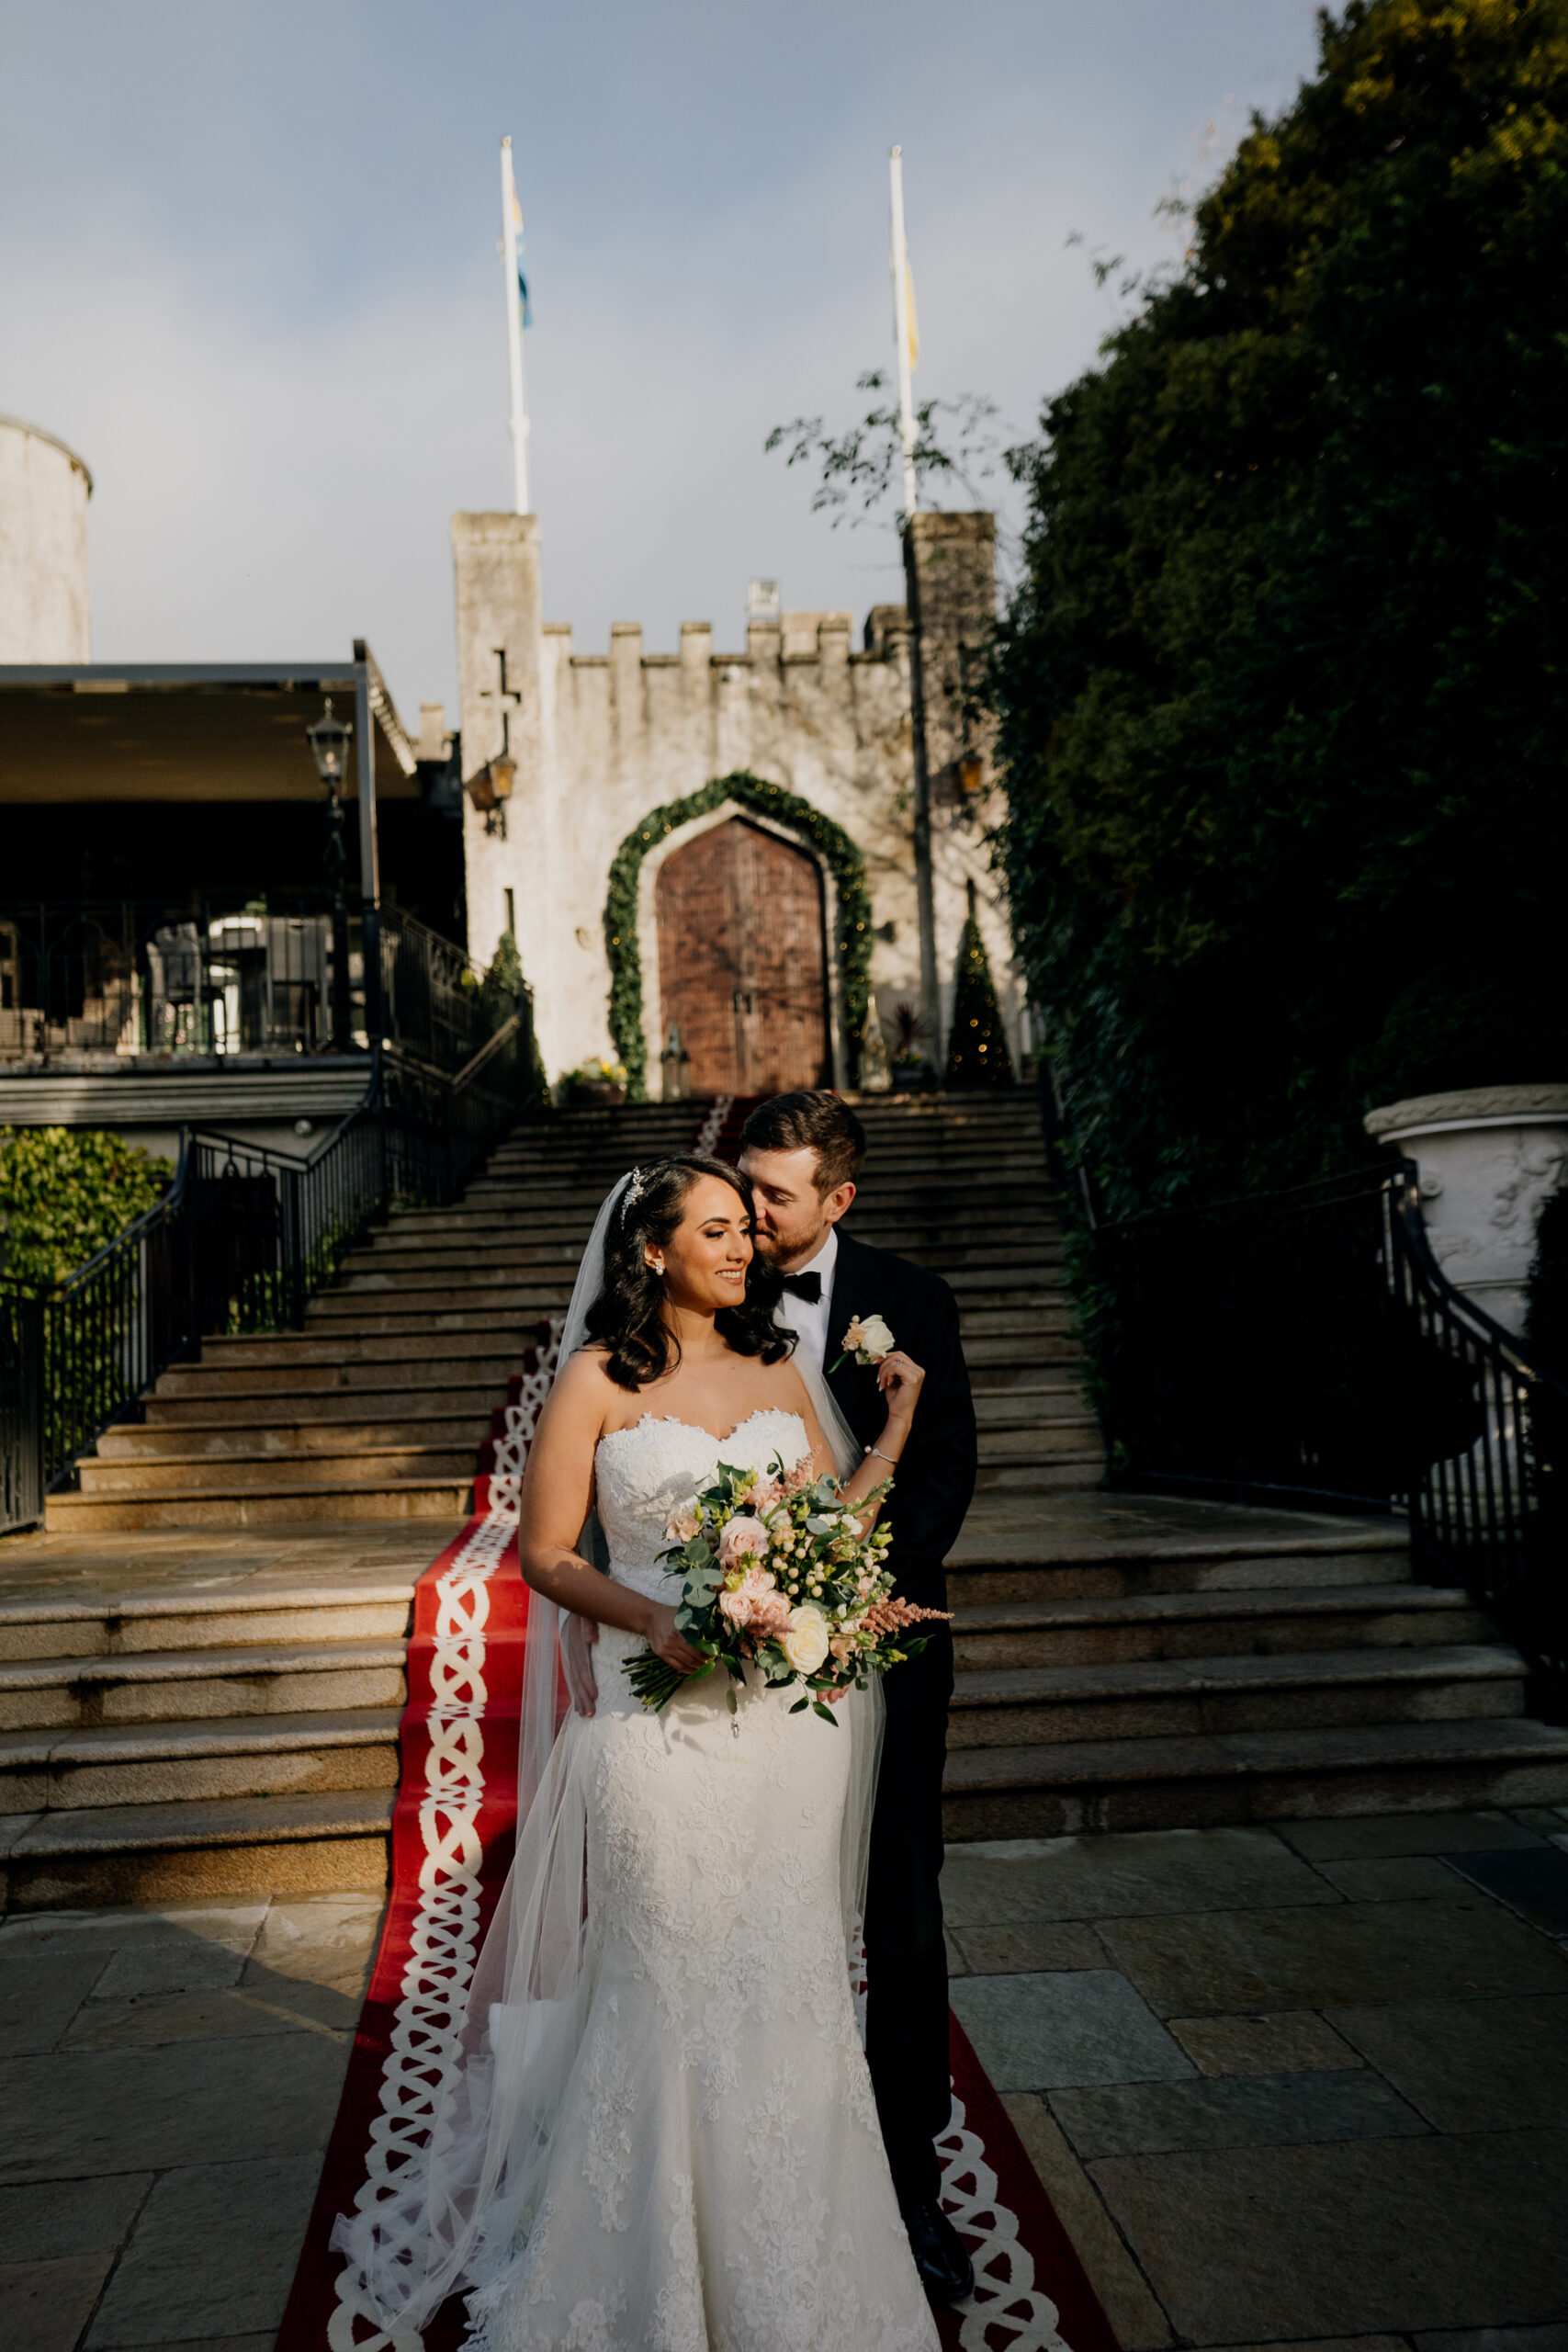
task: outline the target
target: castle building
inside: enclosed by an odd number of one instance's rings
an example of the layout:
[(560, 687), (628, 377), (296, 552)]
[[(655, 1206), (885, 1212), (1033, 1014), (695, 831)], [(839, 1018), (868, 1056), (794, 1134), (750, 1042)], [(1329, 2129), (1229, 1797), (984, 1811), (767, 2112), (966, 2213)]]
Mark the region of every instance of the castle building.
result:
[[(874, 607), (857, 646), (848, 612), (780, 611), (765, 582), (753, 582), (745, 651), (716, 651), (709, 622), (685, 622), (676, 654), (646, 652), (640, 624), (615, 624), (608, 653), (576, 651), (570, 628), (543, 620), (537, 518), (495, 512), (454, 517), (468, 952), (482, 963), (512, 929), (535, 994), (538, 1041), (551, 1079), (599, 1055), (624, 1062), (636, 1092), (761, 1093), (800, 1085), (856, 1083), (872, 1004), (887, 1034), (926, 1016), (916, 1051), (942, 1068), (959, 943), (972, 892), (1016, 1056), (1021, 1012), (1007, 918), (987, 841), (1000, 810), (985, 727), (970, 707), (995, 610), (994, 518), (986, 513), (917, 515), (911, 547), (922, 623), (918, 663), (905, 605)], [(916, 730), (922, 719), (929, 793), (928, 948), (923, 982)], [(686, 1059), (679, 1080), (665, 1063), (672, 1028)], [(443, 718), (426, 708), (427, 756)]]

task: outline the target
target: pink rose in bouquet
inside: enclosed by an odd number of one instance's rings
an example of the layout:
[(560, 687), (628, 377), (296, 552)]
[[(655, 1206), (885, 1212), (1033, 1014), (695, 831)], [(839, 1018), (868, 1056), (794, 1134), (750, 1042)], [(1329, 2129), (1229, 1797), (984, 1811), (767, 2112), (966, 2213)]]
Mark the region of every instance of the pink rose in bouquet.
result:
[(759, 1561), (765, 1557), (769, 1547), (768, 1529), (760, 1518), (747, 1513), (729, 1519), (719, 1537), (718, 1555), (721, 1564), (727, 1567), (736, 1566), (743, 1557), (749, 1556)]

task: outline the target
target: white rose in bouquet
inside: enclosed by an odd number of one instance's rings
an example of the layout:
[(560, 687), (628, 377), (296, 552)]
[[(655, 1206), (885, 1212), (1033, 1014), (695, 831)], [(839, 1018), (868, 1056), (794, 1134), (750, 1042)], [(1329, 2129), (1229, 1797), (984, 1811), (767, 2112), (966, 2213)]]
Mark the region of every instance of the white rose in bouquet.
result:
[(787, 1626), (778, 1639), (790, 1666), (797, 1672), (808, 1675), (816, 1673), (823, 1665), (829, 1652), (830, 1635), (829, 1623), (822, 1610), (811, 1603), (802, 1603), (792, 1609)]

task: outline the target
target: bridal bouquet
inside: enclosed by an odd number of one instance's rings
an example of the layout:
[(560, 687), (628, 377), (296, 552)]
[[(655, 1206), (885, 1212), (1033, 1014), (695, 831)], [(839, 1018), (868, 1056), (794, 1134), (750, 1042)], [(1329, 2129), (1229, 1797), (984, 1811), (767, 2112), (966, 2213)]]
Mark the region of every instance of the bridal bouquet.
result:
[(770, 1687), (799, 1686), (791, 1713), (810, 1707), (826, 1721), (836, 1722), (824, 1695), (866, 1680), (919, 1653), (930, 1636), (907, 1637), (911, 1625), (947, 1615), (892, 1598), (893, 1577), (884, 1565), (892, 1532), (880, 1522), (863, 1536), (859, 1521), (893, 1483), (886, 1480), (856, 1507), (844, 1506), (836, 1478), (814, 1476), (808, 1460), (787, 1472), (777, 1455), (766, 1472), (719, 1465), (715, 1480), (667, 1522), (670, 1547), (660, 1555), (672, 1573), (684, 1572), (684, 1591), (676, 1611), (676, 1627), (705, 1664), (684, 1676), (648, 1650), (629, 1659), (625, 1669), (647, 1709), (660, 1709), (681, 1686), (723, 1667), (737, 1684), (753, 1666)]

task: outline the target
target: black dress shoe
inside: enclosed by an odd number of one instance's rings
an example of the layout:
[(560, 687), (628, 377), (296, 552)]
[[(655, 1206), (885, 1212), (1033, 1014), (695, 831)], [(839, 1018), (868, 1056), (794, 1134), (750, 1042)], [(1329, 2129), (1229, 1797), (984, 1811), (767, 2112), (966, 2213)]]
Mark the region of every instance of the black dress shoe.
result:
[(963, 2301), (975, 2290), (975, 2275), (972, 2262), (958, 2233), (935, 2199), (910, 2200), (901, 2208), (914, 2259), (929, 2300), (939, 2306)]

